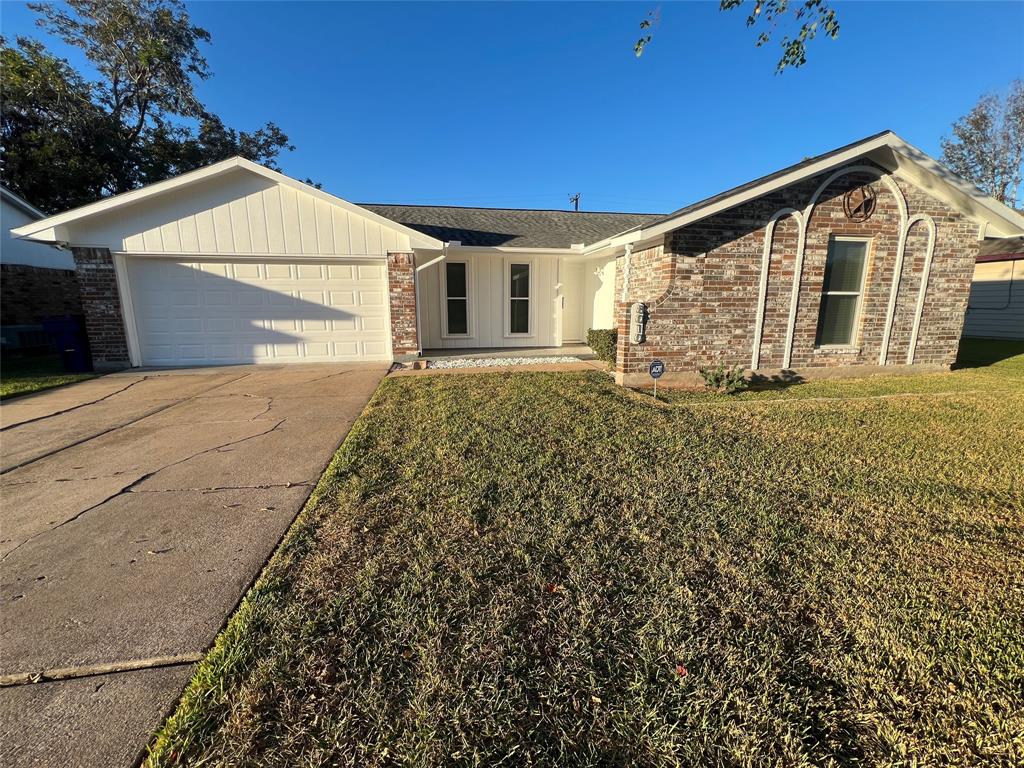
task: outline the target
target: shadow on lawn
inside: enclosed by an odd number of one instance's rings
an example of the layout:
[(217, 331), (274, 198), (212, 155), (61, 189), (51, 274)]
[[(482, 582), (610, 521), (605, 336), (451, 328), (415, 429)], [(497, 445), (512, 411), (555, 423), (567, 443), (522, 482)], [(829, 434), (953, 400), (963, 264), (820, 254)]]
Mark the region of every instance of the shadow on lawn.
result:
[(806, 383), (806, 379), (802, 376), (794, 371), (790, 370), (783, 370), (778, 373), (769, 375), (754, 373), (747, 379), (747, 384), (745, 389), (754, 391), (773, 390), (783, 390), (791, 386)]
[(989, 339), (975, 338), (965, 338), (961, 340), (956, 362), (953, 367), (958, 369), (984, 367), (995, 364), (1016, 356), (1024, 355), (1024, 340)]

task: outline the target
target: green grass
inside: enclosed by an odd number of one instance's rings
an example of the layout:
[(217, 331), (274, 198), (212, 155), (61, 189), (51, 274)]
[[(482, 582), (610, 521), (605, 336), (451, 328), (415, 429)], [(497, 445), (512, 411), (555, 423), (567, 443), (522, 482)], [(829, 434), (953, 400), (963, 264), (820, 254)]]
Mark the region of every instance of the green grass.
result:
[(19, 395), (27, 394), (92, 378), (97, 374), (90, 373), (74, 374), (64, 372), (58, 357), (53, 356), (35, 357), (4, 360), (0, 369), (0, 400)]
[(604, 374), (497, 374), (386, 379), (342, 446), (299, 520), (204, 662), (152, 748), (150, 765), (496, 765), (621, 766), (1020, 765), (1024, 748), (1024, 357), (979, 370), (899, 379), (900, 393), (919, 387), (925, 394), (891, 398), (882, 380), (828, 385), (829, 396), (853, 395), (852, 399), (747, 403), (737, 397), (716, 408), (685, 400), (667, 405), (612, 385)]
[[(953, 373), (938, 373), (908, 376), (880, 375), (857, 379), (831, 379), (789, 382), (771, 381), (753, 385), (748, 389), (726, 395), (707, 390), (660, 388), (659, 400), (669, 403), (715, 403), (721, 405), (746, 401), (895, 396), (902, 395), (939, 395), (1004, 389), (1010, 386), (1024, 386), (1024, 342), (980, 339), (968, 339), (961, 343), (960, 353)], [(638, 390), (651, 395), (652, 387)]]

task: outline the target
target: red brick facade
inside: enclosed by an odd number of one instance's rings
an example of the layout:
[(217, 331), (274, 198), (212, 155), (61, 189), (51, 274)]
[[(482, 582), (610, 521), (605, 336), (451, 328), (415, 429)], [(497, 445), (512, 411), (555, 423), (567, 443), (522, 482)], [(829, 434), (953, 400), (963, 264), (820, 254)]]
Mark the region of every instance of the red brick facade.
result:
[(395, 358), (402, 356), (416, 355), (419, 351), (416, 316), (415, 263), (415, 254), (394, 252), (388, 254), (387, 260), (391, 326), (392, 352)]
[(76, 274), (94, 366), (97, 370), (125, 368), (130, 364), (125, 329), (112, 254), (105, 248), (90, 248), (72, 247), (76, 268)]
[(74, 270), (57, 269), (15, 264), (2, 264), (0, 280), (0, 325), (36, 325), (45, 317), (83, 314)]
[[(822, 191), (808, 217), (788, 368), (800, 370), (852, 366), (878, 366), (881, 358), (902, 228), (909, 223), (885, 360), (887, 367), (906, 365), (929, 241), (927, 217), (935, 224), (935, 242), (913, 361), (916, 366), (948, 366), (955, 360), (978, 244), (978, 225), (907, 181), (878, 171), (853, 170), (838, 176)], [(783, 369), (785, 361), (801, 219), (807, 212), (815, 191), (832, 174), (825, 174), (714, 215), (666, 235), (664, 246), (636, 252), (617, 261), (616, 300), (621, 299), (624, 278), (628, 284), (627, 301), (616, 301), (619, 335), (617, 379), (628, 382), (644, 372), (652, 358), (664, 359), (669, 373), (684, 374), (714, 364), (752, 366), (764, 249), (769, 221), (785, 208), (799, 213), (779, 215), (772, 232), (758, 370)], [(815, 349), (815, 341), (829, 235), (853, 235), (871, 238), (856, 338), (849, 349)], [(843, 195), (870, 182), (877, 195), (874, 213), (865, 222), (854, 222), (844, 213)], [(646, 344), (628, 342), (629, 305), (636, 300), (650, 305)], [(894, 182), (900, 197), (889, 187)]]

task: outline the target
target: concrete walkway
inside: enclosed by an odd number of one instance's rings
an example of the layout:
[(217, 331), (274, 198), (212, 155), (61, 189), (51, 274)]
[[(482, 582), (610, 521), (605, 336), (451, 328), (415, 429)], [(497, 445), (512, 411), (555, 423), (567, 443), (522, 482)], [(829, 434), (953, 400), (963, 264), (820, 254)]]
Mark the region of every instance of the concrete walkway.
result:
[[(11, 401), (0, 406), (0, 678), (0, 765), (130, 766), (142, 753), (150, 735), (174, 705), (199, 656), (209, 645), (300, 509), (332, 455), (387, 370), (386, 364), (342, 365), (249, 366), (117, 374)], [(57, 668), (75, 679), (8, 685), (21, 677)], [(141, 667), (133, 671), (101, 674), (109, 665)]]

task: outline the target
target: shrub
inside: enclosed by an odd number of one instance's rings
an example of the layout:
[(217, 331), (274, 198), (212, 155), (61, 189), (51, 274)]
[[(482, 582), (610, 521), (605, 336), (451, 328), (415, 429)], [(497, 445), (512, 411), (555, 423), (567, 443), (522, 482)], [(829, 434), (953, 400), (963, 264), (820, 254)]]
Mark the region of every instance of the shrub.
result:
[(699, 371), (707, 387), (721, 393), (730, 394), (745, 388), (747, 384), (742, 366), (737, 366), (726, 368), (723, 363), (715, 367), (700, 367)]
[(617, 329), (589, 329), (587, 333), (587, 344), (593, 351), (597, 358), (611, 365), (615, 365), (617, 350)]

